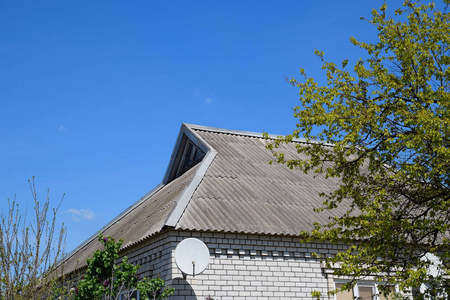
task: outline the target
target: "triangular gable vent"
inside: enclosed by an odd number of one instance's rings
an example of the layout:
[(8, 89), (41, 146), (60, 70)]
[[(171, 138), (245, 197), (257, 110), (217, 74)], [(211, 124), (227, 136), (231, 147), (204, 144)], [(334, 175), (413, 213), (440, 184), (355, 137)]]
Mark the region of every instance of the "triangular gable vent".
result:
[(204, 157), (207, 152), (208, 152), (208, 148), (196, 138), (196, 136), (183, 124), (174, 149), (168, 169), (164, 177), (163, 183), (166, 184), (177, 178), (201, 161)]

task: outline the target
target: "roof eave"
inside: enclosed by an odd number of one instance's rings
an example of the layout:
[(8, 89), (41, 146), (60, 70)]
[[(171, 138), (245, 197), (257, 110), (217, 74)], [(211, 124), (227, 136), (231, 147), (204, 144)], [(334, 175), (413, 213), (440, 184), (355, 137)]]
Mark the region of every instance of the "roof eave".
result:
[(99, 234), (104, 232), (111, 226), (119, 220), (126, 215), (137, 206), (160, 190), (164, 185), (160, 183), (154, 188), (143, 196), (117, 216), (96, 232), (73, 250), (66, 255), (59, 261), (55, 264), (58, 265), (69, 259), (93, 240), (97, 238)]

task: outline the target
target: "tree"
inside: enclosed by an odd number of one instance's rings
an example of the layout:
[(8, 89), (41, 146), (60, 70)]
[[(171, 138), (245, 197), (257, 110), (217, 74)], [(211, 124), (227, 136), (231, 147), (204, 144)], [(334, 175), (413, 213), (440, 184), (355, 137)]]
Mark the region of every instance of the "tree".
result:
[[(335, 274), (363, 278), (369, 276), (390, 284), (398, 284), (402, 290), (417, 288), (423, 283), (430, 287), (421, 297), (442, 297), (444, 290), (450, 288), (443, 274), (449, 274), (450, 262), (450, 71), (450, 16), (446, 10), (450, 0), (439, 3), (445, 9), (437, 9), (434, 2), (426, 4), (413, 0), (406, 0), (393, 16), (388, 15), (386, 2), (377, 10), (373, 9), (371, 19), (366, 20), (378, 29), (378, 40), (374, 43), (363, 43), (351, 37), (351, 43), (366, 52), (368, 58), (357, 61), (351, 71), (347, 68), (349, 61), (345, 59), (340, 66), (326, 60), (323, 52), (316, 50), (316, 54), (323, 62), (322, 68), (326, 74), (326, 85), (321, 85), (301, 69), (302, 80), (290, 79), (290, 83), (299, 88), (300, 105), (293, 109), (298, 128), (290, 135), (279, 138), (267, 147), (274, 152), (275, 161), (306, 172), (321, 173), (328, 177), (340, 177), (340, 186), (332, 192), (323, 195), (325, 200), (318, 211), (348, 205), (347, 214), (331, 219), (329, 224), (315, 224), (315, 231), (301, 233), (306, 240), (320, 240), (347, 244), (349, 248), (326, 260), (329, 268), (334, 269)], [(279, 146), (303, 135), (309, 143), (297, 144), (297, 151), (308, 156), (307, 160), (291, 159), (276, 151)], [(427, 272), (434, 262), (429, 257), (436, 257), (440, 263), (440, 273)]]
[(142, 300), (159, 299), (164, 299), (173, 294), (174, 289), (169, 287), (165, 287), (165, 282), (159, 278), (154, 278), (150, 279), (146, 278), (141, 279), (138, 273), (139, 265), (134, 265), (128, 262), (127, 256), (123, 258), (120, 264), (115, 263), (119, 258), (119, 250), (124, 240), (120, 240), (116, 243), (114, 239), (108, 236), (104, 238), (101, 233), (97, 238), (104, 246), (104, 250), (97, 250), (87, 262), (88, 266), (86, 271), (78, 284), (75, 288), (75, 300), (110, 299), (118, 299), (122, 293), (125, 293), (127, 299), (131, 299), (135, 291), (139, 291)]
[(17, 300), (24, 299), (47, 298), (52, 294), (54, 289), (59, 284), (55, 272), (48, 272), (63, 255), (65, 243), (65, 228), (63, 224), (57, 232), (56, 216), (59, 206), (53, 209), (51, 217), (48, 216), (49, 204), (49, 194), (43, 202), (38, 201), (34, 178), (29, 182), (34, 204), (34, 217), (29, 223), (26, 214), (20, 214), (18, 205), (15, 199), (11, 201), (8, 198), (8, 212), (0, 214), (0, 299), (12, 299)]

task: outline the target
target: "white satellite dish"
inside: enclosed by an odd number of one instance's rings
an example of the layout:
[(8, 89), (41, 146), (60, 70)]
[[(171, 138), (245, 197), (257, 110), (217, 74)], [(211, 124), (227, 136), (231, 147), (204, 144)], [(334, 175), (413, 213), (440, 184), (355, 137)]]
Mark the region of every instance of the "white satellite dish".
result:
[(209, 250), (205, 244), (201, 240), (194, 238), (189, 238), (180, 242), (177, 246), (175, 250), (175, 261), (178, 268), (185, 274), (194, 276), (201, 273), (205, 270), (209, 263)]

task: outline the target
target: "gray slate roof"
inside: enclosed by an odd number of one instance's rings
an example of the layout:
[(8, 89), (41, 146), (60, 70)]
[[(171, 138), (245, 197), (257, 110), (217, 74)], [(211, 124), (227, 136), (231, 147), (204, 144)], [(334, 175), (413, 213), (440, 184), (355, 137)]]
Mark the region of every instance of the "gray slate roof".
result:
[[(150, 192), (103, 228), (100, 232), (118, 239), (124, 239), (123, 248), (128, 248), (160, 232), (166, 227), (185, 230), (274, 235), (286, 235), (295, 236), (304, 230), (312, 230), (314, 222), (326, 223), (331, 214), (343, 213), (337, 209), (331, 212), (315, 213), (311, 210), (322, 203), (323, 199), (318, 193), (330, 191), (335, 188), (338, 183), (337, 179), (326, 179), (321, 175), (314, 176), (276, 164), (268, 165), (273, 155), (264, 147), (270, 142), (263, 138), (262, 134), (227, 130), (201, 126), (183, 124), (163, 183)], [(182, 150), (179, 146), (185, 136), (207, 153), (199, 163), (180, 176), (167, 183), (169, 176)], [(97, 233), (67, 256), (64, 266), (65, 272), (70, 272), (84, 266), (88, 257), (101, 246), (96, 239)], [(294, 145), (305, 141), (298, 141), (291, 144), (282, 146), (280, 150), (288, 157), (300, 157)]]

